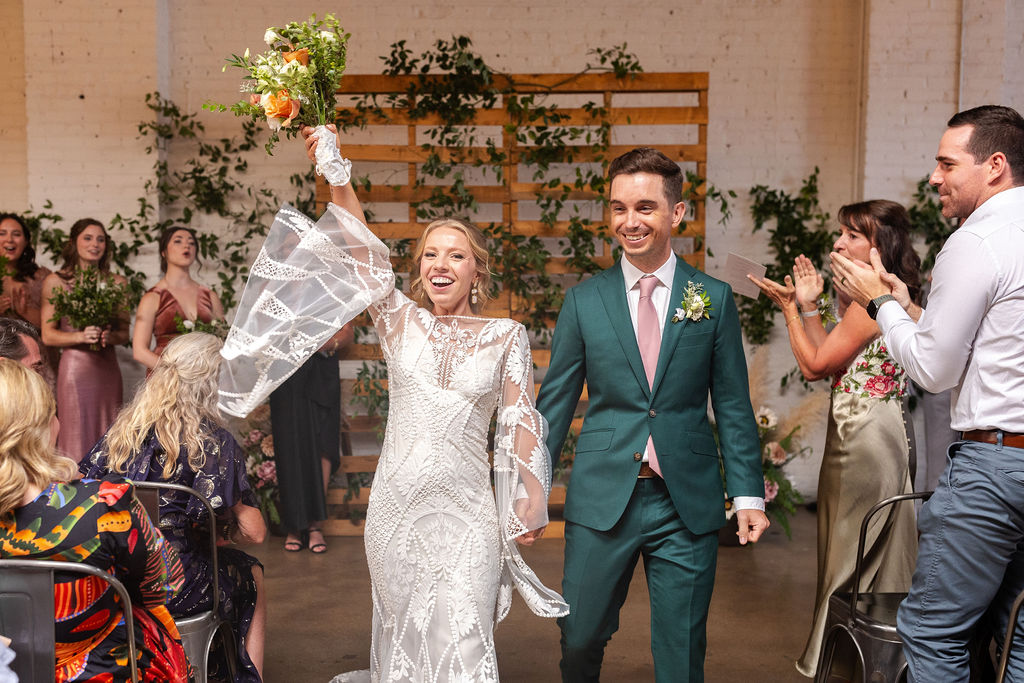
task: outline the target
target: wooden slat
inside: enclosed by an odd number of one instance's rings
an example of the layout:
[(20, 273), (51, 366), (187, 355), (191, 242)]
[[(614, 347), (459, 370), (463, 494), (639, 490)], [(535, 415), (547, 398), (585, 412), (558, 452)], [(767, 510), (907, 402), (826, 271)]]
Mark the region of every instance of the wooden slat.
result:
[[(696, 125), (708, 123), (708, 113), (705, 107), (693, 106), (646, 106), (613, 108), (606, 114), (606, 120), (612, 125)], [(401, 125), (438, 126), (447, 123), (441, 115), (433, 114), (413, 118), (407, 110), (390, 107), (381, 107), (379, 111), (366, 110), (366, 123), (370, 125)], [(548, 123), (538, 121), (521, 127), (528, 128), (542, 126), (584, 126), (594, 124), (594, 114), (584, 108), (557, 108), (558, 120)], [(507, 109), (478, 109), (470, 125), (475, 126), (503, 126), (511, 121)], [(344, 115), (355, 112), (355, 107), (339, 107), (338, 111)]]
[[(435, 154), (443, 161), (470, 164), (477, 162), (488, 163), (491, 159), (490, 151), (486, 147), (478, 146), (457, 149), (441, 147), (426, 149), (421, 146), (407, 146), (372, 144), (346, 144), (344, 148), (345, 156), (355, 162), (362, 161), (422, 163)], [(582, 163), (601, 161), (607, 162), (634, 148), (636, 145), (613, 145), (598, 151), (582, 144), (578, 146), (569, 146), (563, 158), (571, 156), (573, 162)], [(706, 147), (699, 145), (658, 145), (658, 149), (671, 159), (682, 162), (697, 162), (706, 160)], [(529, 151), (513, 150), (511, 161), (518, 163), (529, 163)]]
[[(418, 239), (426, 226), (427, 222), (370, 222), (369, 226), (374, 234), (381, 239)], [(570, 223), (569, 221), (557, 221), (550, 225), (541, 221), (533, 220), (517, 220), (510, 227), (514, 233), (520, 235), (544, 237), (565, 237)], [(674, 234), (673, 237), (692, 237), (703, 236), (705, 232), (704, 222), (695, 220), (687, 222), (682, 232)], [(605, 227), (598, 221), (593, 221), (590, 227), (596, 230), (600, 227)], [(487, 228), (491, 223), (480, 221), (480, 227)]]
[[(510, 76), (498, 74), (493, 77), (495, 89), (505, 89), (513, 86), (517, 92), (529, 93), (557, 91), (563, 93), (599, 93), (609, 90), (617, 92), (659, 92), (674, 91), (693, 92), (708, 89), (710, 75), (706, 72), (683, 72), (677, 73), (643, 72), (620, 79), (611, 73), (582, 74), (522, 74)], [(339, 94), (360, 94), (367, 93), (384, 94), (405, 92), (423, 82), (437, 82), (447, 77), (440, 75), (412, 76), (393, 76), (372, 74), (360, 75), (351, 74), (344, 77), (338, 90)]]

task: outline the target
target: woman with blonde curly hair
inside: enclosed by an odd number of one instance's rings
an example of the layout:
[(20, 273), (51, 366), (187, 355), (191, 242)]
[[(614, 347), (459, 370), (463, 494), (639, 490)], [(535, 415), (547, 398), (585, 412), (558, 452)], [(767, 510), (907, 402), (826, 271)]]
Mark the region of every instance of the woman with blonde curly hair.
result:
[[(140, 679), (186, 683), (189, 669), (177, 630), (165, 604), (183, 583), (183, 570), (176, 553), (152, 524), (127, 481), (74, 480), (76, 464), (53, 449), (58, 428), (52, 391), (38, 374), (7, 358), (0, 361), (0, 442), (0, 558), (61, 560), (88, 564), (115, 575), (139, 601), (132, 605), (139, 656), (137, 662)], [(55, 600), (56, 681), (104, 680), (119, 683), (131, 680), (129, 666), (122, 654), (127, 638), (120, 600), (114, 591), (93, 577), (56, 573), (54, 593), (67, 599)]]
[[(169, 482), (189, 486), (203, 494), (217, 511), (221, 536), (226, 543), (261, 543), (267, 530), (248, 479), (242, 449), (229, 432), (220, 425), (216, 401), (221, 341), (211, 334), (191, 333), (171, 340), (142, 389), (118, 416), (108, 432), (82, 463), (81, 470), (86, 476), (123, 475), (133, 480)], [(239, 664), (235, 683), (259, 683), (262, 674), (265, 616), (262, 565), (254, 558), (238, 549), (223, 547), (218, 550), (221, 617), (231, 623), (238, 641)], [(202, 532), (206, 527), (206, 509), (195, 498), (176, 491), (163, 492), (160, 502), (160, 527), (179, 553), (185, 568), (185, 585), (168, 606), (174, 616), (185, 617), (207, 610), (211, 604), (212, 566)], [(217, 659), (224, 665), (223, 652)]]

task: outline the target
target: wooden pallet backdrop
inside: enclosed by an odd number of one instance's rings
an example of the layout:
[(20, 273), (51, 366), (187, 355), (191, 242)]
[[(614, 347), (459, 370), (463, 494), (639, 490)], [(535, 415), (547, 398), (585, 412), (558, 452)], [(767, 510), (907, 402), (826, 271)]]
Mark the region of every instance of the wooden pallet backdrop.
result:
[[(636, 146), (654, 146), (701, 178), (707, 178), (708, 73), (641, 73), (621, 80), (610, 74), (523, 74), (497, 78), (496, 88), (521, 94), (544, 93), (546, 105), (554, 103), (568, 118), (559, 125), (592, 126), (595, 122), (587, 101), (603, 108), (607, 121), (605, 147), (598, 156), (587, 146), (574, 147), (563, 178), (574, 176), (573, 165), (599, 163), (605, 168), (610, 160)], [(386, 107), (367, 121), (367, 128), (345, 134), (343, 153), (353, 161), (356, 178), (367, 168), (391, 167), (388, 182), (357, 190), (362, 202), (376, 216), (378, 206), (391, 209), (391, 220), (371, 218), (370, 227), (382, 240), (418, 239), (426, 222), (418, 221), (414, 203), (426, 200), (434, 188), (414, 185), (420, 166), (431, 152), (423, 146), (424, 130), (442, 123), (436, 116), (412, 120), (407, 111)], [(557, 221), (553, 226), (525, 218), (540, 195), (563, 192), (530, 180), (531, 173), (521, 164), (523, 149), (517, 146), (516, 135), (505, 127), (514, 121), (504, 98), (493, 109), (479, 109), (472, 125), (496, 131), (493, 139), (507, 159), (500, 182), (492, 176), (468, 187), (479, 205), (494, 218), (472, 217), (482, 227), (496, 221), (511, 227), (514, 233), (554, 241), (566, 235), (567, 221)], [(369, 490), (363, 487), (356, 496), (336, 487), (327, 494), (333, 517), (323, 525), (329, 535), (361, 535)], [(688, 213), (686, 223), (675, 244), (680, 256), (697, 267), (703, 267), (706, 210), (702, 187), (698, 187)], [(404, 93), (418, 76), (347, 76), (342, 82), (341, 97), (350, 101), (359, 96)], [(517, 301), (510, 293), (503, 293), (485, 310), (487, 315), (519, 318), (528, 302)], [(570, 201), (593, 205), (599, 217), (594, 220), (607, 226), (609, 211), (595, 192), (573, 189), (569, 194)], [(343, 457), (341, 470), (351, 476), (374, 471), (378, 455)], [(560, 536), (564, 527), (560, 519), (565, 489), (556, 485), (551, 495), (552, 519), (547, 535)], [(355, 344), (346, 352), (345, 360), (373, 362), (382, 359), (377, 344)], [(559, 274), (568, 287), (579, 278), (560, 257), (548, 261), (545, 271)], [(377, 431), (379, 419), (355, 414), (349, 419), (353, 433)], [(549, 362), (549, 350), (535, 347), (532, 354), (540, 377)], [(595, 260), (606, 268), (614, 262), (611, 245), (602, 244)], [(487, 149), (482, 146), (458, 150), (460, 159), (486, 158)], [(320, 180), (317, 190), (318, 209), (323, 210), (329, 198), (329, 188)], [(434, 147), (443, 159), (451, 159), (454, 150)], [(408, 271), (408, 264), (396, 259), (396, 272)], [(345, 396), (351, 395), (353, 380), (345, 380)], [(584, 411), (586, 398), (584, 393), (579, 414)], [(573, 423), (578, 432), (580, 418)]]

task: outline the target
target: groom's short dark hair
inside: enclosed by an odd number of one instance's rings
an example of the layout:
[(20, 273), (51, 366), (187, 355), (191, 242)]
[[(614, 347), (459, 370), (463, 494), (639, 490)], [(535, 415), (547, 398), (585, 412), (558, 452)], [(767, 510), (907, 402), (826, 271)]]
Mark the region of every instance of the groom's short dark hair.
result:
[(638, 173), (649, 173), (659, 175), (663, 178), (663, 186), (664, 192), (670, 206), (674, 205), (682, 200), (683, 173), (678, 165), (658, 150), (647, 147), (638, 147), (621, 155), (612, 161), (608, 170), (608, 183), (610, 188), (612, 180), (619, 175), (630, 175)]

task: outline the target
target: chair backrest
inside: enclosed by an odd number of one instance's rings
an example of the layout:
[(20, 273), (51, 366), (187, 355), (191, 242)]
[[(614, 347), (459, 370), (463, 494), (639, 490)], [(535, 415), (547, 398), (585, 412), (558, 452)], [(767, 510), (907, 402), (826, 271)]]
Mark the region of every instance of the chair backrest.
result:
[(861, 578), (864, 549), (866, 544), (866, 536), (870, 521), (878, 512), (889, 506), (908, 500), (928, 500), (934, 491), (926, 491), (893, 496), (875, 504), (865, 515), (862, 521), (859, 535), (855, 569), (850, 597), (850, 611), (851, 619), (857, 621), (857, 605), (859, 598), (859, 587)]
[(117, 578), (98, 568), (73, 562), (29, 559), (0, 559), (0, 632), (12, 640), (11, 647), (16, 655), (12, 668), (22, 683), (52, 683), (55, 679), (55, 637), (54, 572), (78, 573), (93, 576), (108, 582), (119, 595), (126, 627), (129, 652), (129, 663), (132, 681), (138, 682), (137, 656), (131, 598), (125, 587)]
[(216, 614), (219, 603), (219, 570), (217, 548), (216, 513), (210, 501), (198, 491), (190, 487), (174, 483), (132, 480), (132, 483), (136, 490), (136, 496), (155, 524), (159, 525), (160, 516), (159, 507), (160, 490), (174, 490), (186, 493), (198, 499), (207, 510), (207, 518), (209, 553), (211, 559), (212, 577), (212, 601), (210, 609)]

